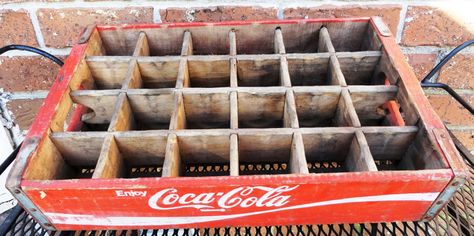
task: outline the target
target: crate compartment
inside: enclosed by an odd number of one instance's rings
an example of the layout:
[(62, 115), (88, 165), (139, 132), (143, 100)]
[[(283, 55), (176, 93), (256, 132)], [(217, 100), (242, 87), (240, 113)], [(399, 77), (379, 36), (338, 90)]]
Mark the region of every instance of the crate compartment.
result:
[(296, 118), (292, 111), (284, 108), (292, 106), (286, 97), (285, 92), (279, 92), (276, 90), (273, 92), (268, 91), (263, 93), (259, 93), (253, 90), (249, 91), (238, 91), (238, 128), (276, 128), (289, 127), (291, 120)]
[(101, 149), (100, 157), (96, 166), (93, 178), (129, 178), (152, 177), (161, 177), (165, 154), (167, 138), (166, 133), (162, 132), (144, 131), (146, 132), (136, 132), (118, 133), (114, 135), (108, 135), (105, 139), (104, 144)]
[(413, 126), (407, 126), (405, 127), (372, 127), (364, 129), (364, 133), (367, 139), (368, 144), (376, 164), (379, 171), (400, 170), (408, 170), (413, 169), (411, 165), (404, 165), (401, 160), (405, 159), (406, 161), (419, 158), (415, 156), (407, 156), (409, 147), (415, 142), (416, 133), (418, 132), (418, 128)]
[(175, 109), (175, 94), (170, 90), (166, 91), (160, 90), (134, 90), (127, 93), (128, 102), (131, 110), (130, 114), (133, 118), (134, 123), (131, 129), (142, 130), (146, 130), (169, 129), (172, 114)]
[(149, 61), (145, 60), (140, 60), (138, 64), (143, 84), (143, 88), (173, 88), (175, 87), (178, 74), (179, 60), (175, 59), (164, 59), (162, 60), (158, 59), (154, 59)]
[(377, 171), (376, 167), (365, 138), (362, 132), (347, 128), (309, 128), (307, 129), (303, 129), (302, 134), (307, 164), (310, 173), (328, 173), (343, 172), (366, 171)]
[[(228, 29), (223, 29), (201, 28), (191, 28), (187, 30), (190, 34), (192, 39), (192, 45), (191, 49), (193, 55), (225, 55), (229, 54), (230, 48), (230, 42), (229, 35), (232, 31)], [(213, 35), (213, 37), (209, 37), (209, 35)]]
[(91, 57), (86, 60), (94, 79), (99, 88), (121, 89), (127, 77), (135, 76), (138, 77), (143, 88), (171, 88), (175, 87), (178, 74), (179, 64), (179, 58), (152, 58), (141, 58), (138, 62), (138, 67), (133, 62), (131, 65), (129, 59), (123, 58), (114, 61), (109, 57), (102, 57)]
[[(229, 42), (228, 33), (232, 30), (228, 29), (222, 29), (216, 30), (209, 27), (197, 28), (193, 27), (189, 28), (167, 28), (163, 29), (157, 28), (152, 30), (148, 29), (143, 29), (132, 35), (117, 34), (110, 31), (102, 31), (101, 36), (106, 55), (113, 56), (135, 55), (136, 49), (146, 43), (147, 52), (146, 56), (165, 56), (180, 55), (184, 44), (188, 44), (192, 45), (190, 54), (199, 55), (224, 55), (229, 53)], [(189, 34), (188, 38), (185, 34)], [(209, 37), (210, 34), (214, 37)]]
[(304, 156), (298, 156), (300, 153), (296, 150), (296, 139), (293, 138), (293, 133), (274, 130), (266, 130), (268, 131), (256, 132), (241, 132), (238, 137), (239, 167), (239, 175), (266, 175), (285, 174), (306, 172), (304, 170), (300, 171), (294, 163), (298, 163), (299, 158), (304, 158)]
[(229, 133), (223, 132), (208, 132), (182, 131), (175, 135), (171, 134), (168, 138), (167, 148), (163, 176), (169, 176), (174, 177), (181, 176), (186, 177), (215, 176), (230, 175), (230, 144)]
[[(100, 35), (105, 55), (112, 56), (157, 56), (180, 55), (184, 32), (186, 32), (182, 29), (174, 30), (156, 29), (150, 30), (144, 29), (136, 31), (132, 34), (124, 32), (118, 32), (111, 30), (100, 31)], [(166, 30), (166, 33), (162, 32)]]
[(308, 163), (308, 169), (310, 173), (322, 173), (345, 172), (351, 171), (352, 167), (348, 166), (349, 153), (352, 153), (351, 149), (354, 149), (356, 144), (353, 144), (355, 137), (354, 131), (346, 128), (323, 128), (319, 129), (305, 129), (303, 132), (303, 140), (307, 163)]
[[(400, 106), (397, 100), (397, 96), (398, 88), (395, 86), (353, 86), (349, 88), (352, 100), (359, 119), (362, 126), (382, 126), (401, 125), (399, 124), (394, 124), (392, 117), (398, 117), (401, 123), (405, 123), (400, 113)], [(395, 106), (398, 110), (389, 110), (387, 106)]]
[(230, 64), (228, 59), (224, 59), (219, 57), (210, 58), (202, 57), (204, 58), (196, 57), (188, 59), (187, 64), (189, 72), (189, 87), (230, 87)]
[[(319, 23), (315, 23), (313, 24), (289, 25), (278, 25), (281, 31), (286, 53), (314, 53), (318, 52), (318, 46), (317, 42), (319, 41), (320, 30), (323, 24)], [(299, 37), (295, 37), (296, 34)]]
[[(332, 22), (324, 25), (327, 29), (331, 39), (332, 44), (336, 52), (349, 52), (362, 51), (381, 50), (381, 44), (375, 33), (372, 25), (368, 24), (368, 22)], [(350, 32), (349, 34), (346, 32)]]
[(85, 79), (92, 82), (93, 86), (89, 86), (89, 88), (102, 89), (120, 89), (126, 77), (128, 69), (128, 61), (124, 60), (120, 61), (110, 60), (104, 57), (101, 58), (91, 59), (87, 61), (87, 65), (86, 68), (90, 74), (90, 78)]
[(263, 25), (253, 25), (249, 26), (245, 26), (241, 29), (234, 30), (236, 37), (236, 50), (238, 54), (273, 54), (275, 51), (275, 46), (274, 42), (275, 34), (275, 29), (280, 26), (266, 27)]
[(82, 115), (80, 119), (82, 123), (80, 130), (85, 131), (105, 131), (108, 129), (114, 113), (115, 104), (117, 103), (118, 99), (118, 92), (111, 90), (96, 91), (92, 90), (79, 90), (71, 92), (71, 98), (73, 102), (80, 105), (85, 107)]
[(289, 74), (291, 81), (291, 86), (311, 86), (330, 85), (334, 84), (338, 85), (339, 83), (337, 79), (333, 78), (333, 74), (330, 72), (332, 64), (330, 61), (329, 55), (321, 54), (323, 55), (308, 56), (290, 55), (287, 57)]
[(295, 89), (295, 96), (296, 110), (300, 127), (321, 127), (352, 126), (356, 125), (357, 121), (355, 121), (354, 112), (352, 112), (352, 104), (349, 98), (347, 91), (344, 90), (345, 96), (341, 96), (341, 87), (332, 87), (318, 88), (299, 88)]
[(345, 81), (347, 85), (381, 85), (385, 84), (385, 78), (381, 78), (377, 71), (378, 71), (380, 64), (381, 52), (375, 51), (369, 51), (367, 52), (343, 53), (337, 53), (337, 57), (343, 76), (344, 74)]
[(277, 57), (267, 57), (259, 59), (245, 59), (245, 57), (239, 57), (237, 60), (237, 72), (238, 86), (245, 87), (277, 86), (281, 85), (280, 74), (280, 59)]
[[(31, 162), (25, 172), (24, 179), (31, 180), (53, 180), (66, 179), (91, 178), (100, 154), (100, 150), (103, 142), (105, 133), (97, 132), (91, 132), (86, 135), (79, 135), (73, 132), (71, 133), (53, 133), (44, 140), (44, 144), (39, 149), (37, 155)], [(71, 145), (72, 142), (76, 145)]]
[(198, 90), (188, 90), (179, 95), (178, 96), (178, 106), (176, 109), (176, 115), (172, 118), (177, 121), (173, 128), (174, 129), (209, 129), (230, 128), (230, 107), (229, 92), (216, 90), (206, 92), (202, 92)]
[(441, 157), (433, 148), (429, 146), (427, 140), (423, 138), (424, 131), (415, 126), (407, 126), (403, 127), (368, 127), (363, 129), (372, 154), (380, 171), (381, 170), (412, 170), (435, 169), (447, 168), (445, 163)]

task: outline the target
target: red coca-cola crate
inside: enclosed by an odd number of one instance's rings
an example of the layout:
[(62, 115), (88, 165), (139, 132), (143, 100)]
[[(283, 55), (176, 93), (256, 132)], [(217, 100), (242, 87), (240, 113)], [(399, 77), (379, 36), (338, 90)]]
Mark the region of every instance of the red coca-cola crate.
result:
[(445, 205), (450, 197), (466, 181), (466, 169), (444, 126), (431, 107), (392, 35), (379, 18), (350, 18), (244, 22), (150, 24), (111, 26), (96, 26), (87, 28), (67, 59), (27, 136), (8, 179), (7, 186), (23, 207), (47, 229), (71, 229), (169, 228), (372, 222), (430, 219)]

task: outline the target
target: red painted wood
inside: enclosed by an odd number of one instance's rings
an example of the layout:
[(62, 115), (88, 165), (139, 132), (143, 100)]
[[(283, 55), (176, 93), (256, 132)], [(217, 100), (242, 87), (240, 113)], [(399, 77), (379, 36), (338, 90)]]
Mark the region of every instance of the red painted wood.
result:
[[(399, 171), (335, 173), (325, 174), (222, 177), (113, 179), (88, 179), (35, 181), (21, 180), (21, 187), (39, 210), (44, 213), (57, 229), (73, 229), (203, 227), (298, 224), (373, 222), (381, 221), (414, 220), (422, 218), (435, 199), (462, 168), (451, 143), (437, 139), (429, 132), (428, 137), (434, 142), (442, 142), (444, 157), (452, 169)], [(68, 96), (68, 87), (73, 73), (79, 63), (83, 59), (87, 44), (81, 44), (73, 48), (27, 136), (25, 141), (42, 138), (47, 134), (58, 105), (64, 96)], [(404, 60), (393, 37), (383, 37), (379, 34), (385, 49), (401, 76), (403, 85), (408, 91), (409, 96), (419, 103), (417, 107), (428, 129), (444, 129), (442, 122), (437, 118), (423, 94), (416, 79)], [(345, 19), (323, 19), (244, 22), (148, 24), (113, 26), (98, 26), (98, 31), (133, 29), (216, 26), (260, 24), (299, 24), (324, 22), (369, 21), (369, 17)], [(403, 120), (397, 107), (387, 102), (392, 125), (404, 125)], [(78, 107), (67, 130), (78, 130), (83, 109)], [(161, 192), (165, 194), (160, 197), (152, 197)], [(239, 203), (238, 206), (230, 207), (233, 203)], [(227, 201), (221, 200), (225, 196), (229, 197)], [(176, 209), (167, 209), (171, 207), (180, 207)]]
[[(384, 110), (385, 108), (388, 112), (387, 118), (389, 121), (390, 125), (395, 126), (405, 126), (405, 122), (400, 112), (400, 108), (398, 104), (394, 101), (389, 101), (384, 104)], [(385, 79), (385, 85), (390, 85), (390, 81), (387, 79)]]
[(138, 223), (146, 228), (239, 226), (248, 225), (266, 225), (367, 222), (404, 220), (421, 218), (434, 199), (452, 177), (448, 169), (416, 173), (410, 172), (394, 172), (327, 174), (315, 174), (307, 176), (251, 176), (229, 177), (157, 178), (98, 180), (89, 179), (74, 181), (67, 180), (59, 181), (25, 181), (24, 186), (27, 194), (51, 220), (60, 229), (136, 228)]
[[(416, 76), (404, 58), (404, 56), (400, 50), (398, 45), (393, 37), (385, 37), (377, 30), (377, 33), (383, 45), (383, 48), (389, 57), (392, 64), (399, 74), (400, 76), (400, 84), (406, 88), (408, 94), (412, 99), (427, 130), (439, 129), (443, 131), (448, 138), (449, 135), (445, 127), (445, 126), (431, 106), (430, 103), (424, 94)], [(453, 174), (465, 179), (468, 175), (468, 170), (465, 165), (456, 149), (453, 142), (448, 140), (438, 140), (435, 138), (433, 133), (429, 133), (427, 138), (431, 139), (436, 145), (439, 151), (441, 149), (441, 154), (444, 158), (444, 162), (453, 170)], [(371, 25), (376, 29), (378, 29), (373, 20), (370, 20)], [(441, 148), (438, 142), (442, 142), (445, 148)]]
[(75, 106), (78, 106), (74, 110), (72, 114), (71, 119), (67, 127), (67, 130), (68, 132), (73, 131), (79, 131), (81, 128), (83, 123), (81, 120), (82, 115), (85, 114), (88, 108), (82, 105), (78, 104)]
[[(48, 94), (38, 112), (23, 142), (22, 148), (31, 141), (32, 142), (37, 139), (43, 140), (44, 136), (48, 134), (52, 121), (57, 111), (60, 102), (64, 96), (70, 96), (67, 92), (69, 88), (69, 84), (72, 78), (73, 73), (77, 67), (79, 63), (84, 57), (87, 48), (87, 44), (78, 44), (73, 47), (63, 66), (60, 70), (55, 81), (51, 87)], [(24, 166), (18, 167), (22, 169), (23, 174), (30, 161), (33, 156), (29, 156)], [(30, 154), (34, 155), (35, 151)]]

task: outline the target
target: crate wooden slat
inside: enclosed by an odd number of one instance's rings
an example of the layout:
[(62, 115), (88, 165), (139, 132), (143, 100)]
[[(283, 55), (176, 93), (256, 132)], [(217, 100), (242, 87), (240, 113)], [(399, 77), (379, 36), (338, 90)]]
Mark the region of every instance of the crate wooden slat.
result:
[(431, 219), (466, 180), (466, 170), (445, 128), (430, 106), (392, 36), (379, 18), (351, 18), (248, 22), (96, 26), (89, 28), (71, 52), (27, 136), (6, 185), (25, 209), (47, 229), (101, 229), (241, 226), (373, 222)]

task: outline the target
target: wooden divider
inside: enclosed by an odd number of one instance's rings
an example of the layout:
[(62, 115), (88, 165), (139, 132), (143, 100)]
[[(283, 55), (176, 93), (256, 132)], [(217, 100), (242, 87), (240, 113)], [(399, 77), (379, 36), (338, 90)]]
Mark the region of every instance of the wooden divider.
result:
[(332, 43), (330, 36), (326, 27), (322, 27), (320, 30), (319, 37), (318, 48), (318, 52), (325, 52), (334, 53), (336, 52)]
[(175, 100), (173, 104), (174, 106), (174, 110), (171, 117), (170, 126), (170, 130), (174, 130), (185, 129), (186, 127), (186, 118), (183, 98), (182, 93), (178, 92), (177, 94), (176, 92)]
[(298, 120), (297, 116), (295, 100), (294, 96), (293, 91), (289, 90), (287, 92), (286, 90), (284, 109), (283, 120), (284, 122), (283, 127), (288, 128), (299, 128)]
[(143, 32), (142, 31), (139, 35), (139, 37), (133, 53), (133, 56), (149, 56), (150, 54), (149, 46), (147, 37), (145, 33)]
[(103, 144), (99, 158), (93, 174), (92, 178), (119, 178), (124, 177), (125, 173), (125, 164), (114, 137), (112, 134), (107, 135)]
[(238, 110), (238, 96), (236, 91), (232, 91), (231, 93), (230, 91), (230, 128), (233, 129), (238, 129), (238, 123), (239, 119)]
[(352, 100), (348, 91), (348, 90), (343, 88), (341, 91), (341, 97), (340, 97), (338, 106), (336, 114), (336, 125), (341, 126), (360, 127), (361, 125), (359, 119), (358, 119), (356, 111), (353, 105)]
[(167, 143), (166, 147), (166, 151), (165, 158), (163, 166), (162, 177), (176, 177), (180, 175), (181, 169), (181, 165), (180, 154), (177, 137), (175, 134), (169, 134)]
[[(317, 161), (333, 161), (341, 164), (341, 171), (379, 171), (376, 161), (387, 159), (399, 162), (398, 169), (442, 168), (441, 165), (424, 166), (422, 162), (432, 158), (433, 152), (420, 155), (419, 151), (429, 149), (415, 126), (417, 119), (405, 94), (400, 94), (397, 86), (378, 85), (376, 74), (386, 69), (381, 63), (388, 63), (380, 51), (349, 52), (336, 52), (327, 27), (323, 27), (318, 31), (317, 52), (299, 53), (288, 53), (285, 47), (285, 31), (276, 27), (273, 36), (273, 54), (243, 55), (237, 51), (239, 41), (238, 32), (231, 30), (226, 35), (228, 42), (228, 55), (193, 55), (193, 42), (199, 35), (193, 35), (192, 31), (184, 31), (182, 35), (183, 40), (179, 54), (151, 57), (150, 39), (145, 32), (139, 32), (132, 56), (92, 56), (85, 59), (89, 77), (87, 89), (102, 89), (98, 90), (77, 90), (70, 93), (72, 102), (89, 107), (90, 111), (82, 116), (82, 121), (91, 124), (109, 124), (107, 131), (98, 133), (64, 132), (52, 132), (49, 144), (55, 146), (51, 159), (66, 160), (56, 167), (66, 170), (79, 165), (89, 166), (96, 161), (92, 178), (129, 178), (131, 168), (149, 165), (162, 167), (162, 172), (153, 176), (172, 177), (187, 176), (186, 171), (193, 165), (224, 165), (229, 169), (221, 169), (222, 174), (233, 176), (248, 174), (259, 174), (259, 169), (248, 170), (249, 165), (257, 166), (277, 162), (281, 169), (265, 169), (264, 174), (303, 174), (316, 173), (307, 166)], [(380, 106), (396, 99), (408, 114), (406, 127), (366, 127), (373, 120), (381, 119), (386, 115)], [(33, 179), (62, 178), (67, 175), (59, 171), (38, 175), (29, 171), (28, 177)], [(141, 134), (149, 147), (156, 145), (152, 149), (155, 154), (145, 151), (146, 147), (138, 144)], [(99, 143), (90, 144), (93, 150), (82, 153), (87, 138)], [(135, 153), (148, 158), (130, 159)], [(70, 142), (77, 142), (80, 146), (66, 145)], [(197, 40), (196, 47), (204, 43)], [(370, 42), (364, 42), (370, 50)]]
[(298, 174), (308, 174), (309, 172), (307, 163), (304, 150), (304, 146), (302, 136), (300, 132), (295, 132), (293, 135), (292, 143), (291, 147), (290, 168), (291, 173)]
[(115, 106), (114, 113), (111, 120), (108, 130), (108, 132), (119, 131), (124, 131), (131, 130), (135, 129), (136, 123), (135, 124), (135, 119), (130, 106), (126, 93), (120, 93), (117, 102)]
[(361, 130), (356, 130), (355, 135), (352, 141), (348, 156), (345, 162), (345, 168), (350, 171), (378, 171), (364, 135)]
[(274, 46), (275, 54), (285, 54), (286, 52), (284, 44), (283, 39), (282, 33), (280, 28), (276, 28), (275, 31), (274, 42)]
[(233, 176), (238, 176), (239, 174), (239, 159), (238, 142), (238, 138), (237, 134), (231, 134), (230, 139), (230, 175)]
[(131, 89), (137, 89), (142, 87), (143, 86), (143, 82), (141, 76), (140, 70), (138, 64), (136, 60), (131, 60), (129, 64), (129, 67), (126, 74), (125, 79), (122, 85), (122, 89), (124, 90)]
[(235, 89), (238, 85), (237, 72), (237, 61), (235, 57), (237, 54), (237, 50), (236, 35), (234, 31), (233, 30), (229, 32), (229, 49), (230, 47), (229, 55), (231, 56), (230, 61), (230, 87)]

